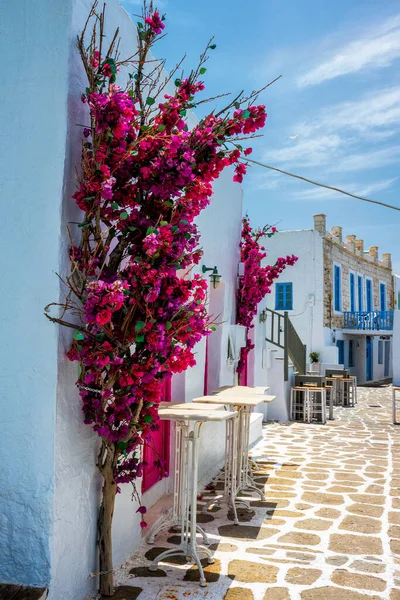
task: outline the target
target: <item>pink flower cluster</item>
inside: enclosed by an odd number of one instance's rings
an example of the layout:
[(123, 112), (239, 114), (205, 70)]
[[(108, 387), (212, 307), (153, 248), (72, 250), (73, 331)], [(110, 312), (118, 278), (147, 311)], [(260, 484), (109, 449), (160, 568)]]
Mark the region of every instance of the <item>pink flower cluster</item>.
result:
[[(240, 162), (241, 150), (227, 150), (227, 142), (235, 142), (235, 136), (255, 131), (264, 125), (266, 117), (264, 105), (237, 110), (231, 117), (208, 115), (189, 131), (184, 118), (188, 109), (195, 105), (195, 96), (204, 89), (204, 83), (190, 79), (177, 81), (175, 95), (166, 95), (156, 111), (150, 113), (144, 126), (135, 94), (123, 91), (114, 83), (116, 66), (111, 58), (102, 59), (97, 48), (90, 58), (94, 84), (82, 99), (89, 107), (91, 127), (84, 130), (82, 174), (74, 199), (83, 212), (82, 243), (69, 251), (75, 272), (79, 272), (79, 281), (86, 282), (80, 299), (82, 304), (82, 326), (77, 330), (68, 358), (80, 362), (81, 372), (78, 383), (83, 403), (84, 419), (107, 444), (114, 443), (119, 455), (115, 476), (118, 483), (132, 482), (142, 474), (141, 447), (158, 427), (158, 408), (164, 379), (195, 365), (194, 347), (210, 330), (206, 301), (208, 282), (198, 275), (182, 277), (181, 273), (200, 261), (199, 234), (194, 220), (211, 201), (213, 183), (227, 166), (236, 165), (236, 180), (240, 182), (246, 167)], [(144, 19), (155, 36), (165, 27), (156, 12)]]
[[(299, 258), (293, 255), (278, 258), (274, 265), (261, 266), (261, 262), (267, 255), (264, 247), (259, 244), (260, 237), (274, 235), (277, 231), (276, 227), (266, 227), (256, 232), (252, 230), (248, 216), (243, 219), (241, 245), (241, 261), (244, 265), (244, 273), (239, 280), (237, 304), (237, 322), (249, 329), (253, 327), (253, 320), (257, 312), (259, 303), (270, 293), (273, 283), (287, 266), (293, 266)], [(237, 369), (240, 374), (244, 371), (249, 352), (254, 347), (248, 338), (246, 347), (242, 349), (240, 360)]]

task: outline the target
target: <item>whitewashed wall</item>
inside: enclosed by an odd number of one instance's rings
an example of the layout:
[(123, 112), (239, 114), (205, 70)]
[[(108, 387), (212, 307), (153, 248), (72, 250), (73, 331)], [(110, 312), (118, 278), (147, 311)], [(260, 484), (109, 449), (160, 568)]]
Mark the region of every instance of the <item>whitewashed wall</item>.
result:
[(2, 208), (0, 251), (1, 288), (0, 293), (0, 328), (2, 341), (0, 351), (1, 407), (0, 472), (0, 581), (40, 586), (49, 584), (51, 573), (51, 536), (54, 518), (53, 514), (55, 458), (54, 435), (56, 404), (58, 330), (44, 318), (44, 306), (59, 298), (59, 283), (55, 274), (58, 269), (63, 177), (67, 121), (68, 61), (72, 0), (62, 2), (21, 0), (16, 2), (0, 2), (0, 49), (3, 81), (0, 105), (1, 136), (0, 157), (0, 193)]
[[(307, 354), (312, 351), (317, 351), (321, 353), (321, 359), (324, 360), (325, 344), (323, 326), (323, 260), (322, 239), (319, 233), (313, 230), (301, 230), (297, 231), (283, 231), (270, 238), (266, 238), (263, 242), (268, 254), (263, 264), (273, 264), (278, 257), (294, 254), (300, 258), (294, 266), (287, 267), (279, 278), (278, 282), (293, 282), (293, 310), (289, 312), (289, 316), (303, 343), (307, 345)], [(264, 306), (275, 310), (275, 285), (271, 294), (267, 296), (265, 303), (260, 305), (260, 312)]]

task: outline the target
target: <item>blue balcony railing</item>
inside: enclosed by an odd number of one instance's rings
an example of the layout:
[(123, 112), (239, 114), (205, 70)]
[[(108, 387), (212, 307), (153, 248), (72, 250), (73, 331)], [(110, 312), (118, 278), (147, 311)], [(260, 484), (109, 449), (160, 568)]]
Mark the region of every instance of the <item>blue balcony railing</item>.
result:
[(343, 328), (346, 329), (372, 331), (379, 331), (381, 330), (388, 331), (393, 329), (393, 310), (386, 311), (353, 312), (343, 312), (344, 321)]

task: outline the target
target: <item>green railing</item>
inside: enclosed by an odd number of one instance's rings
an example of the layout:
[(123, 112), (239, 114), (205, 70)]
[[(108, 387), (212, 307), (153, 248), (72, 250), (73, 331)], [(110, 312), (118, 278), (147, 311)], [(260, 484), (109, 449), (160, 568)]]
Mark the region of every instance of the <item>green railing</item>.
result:
[(285, 311), (283, 315), (282, 314), (267, 308), (266, 310), (267, 316), (267, 330), (266, 341), (284, 350), (284, 375), (285, 381), (288, 381), (289, 373), (289, 359), (292, 361), (297, 371), (301, 374), (305, 374), (306, 368), (306, 348), (290, 320), (288, 312)]

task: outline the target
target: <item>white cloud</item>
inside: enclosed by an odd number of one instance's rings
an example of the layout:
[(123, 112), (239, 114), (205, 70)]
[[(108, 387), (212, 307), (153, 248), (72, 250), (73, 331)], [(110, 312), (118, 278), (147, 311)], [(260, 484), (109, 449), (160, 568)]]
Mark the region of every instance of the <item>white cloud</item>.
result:
[(389, 66), (393, 61), (400, 57), (400, 15), (396, 15), (380, 26), (365, 34), (360, 38), (345, 44), (341, 47), (332, 51), (331, 56), (301, 76), (297, 80), (298, 86), (302, 87), (319, 84), (324, 81), (330, 80), (337, 77), (358, 72), (363, 69)]
[(265, 151), (262, 157), (264, 161), (274, 161), (274, 163), (289, 163), (304, 166), (316, 166), (326, 164), (337, 151), (343, 142), (339, 135), (322, 135), (318, 137), (310, 137), (303, 139), (294, 144), (291, 144), (279, 149)]
[[(334, 186), (349, 192), (365, 197), (374, 192), (387, 189), (399, 178), (394, 178), (373, 182), (366, 186), (362, 184), (353, 183), (333, 184)], [(299, 200), (309, 200), (311, 201), (333, 199), (338, 200), (347, 198), (345, 196), (335, 191), (317, 187), (309, 187), (311, 188), (298, 192), (294, 192), (291, 194), (294, 199)]]
[(363, 170), (369, 170), (379, 168), (399, 162), (400, 154), (400, 146), (392, 146), (387, 148), (354, 154), (348, 153), (342, 160), (330, 166), (329, 170), (332, 172), (347, 172)]

